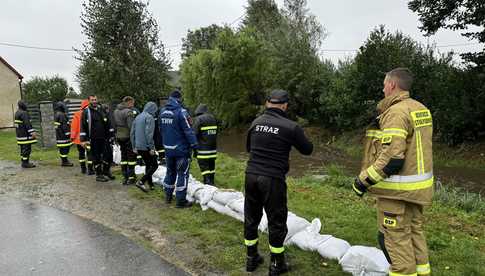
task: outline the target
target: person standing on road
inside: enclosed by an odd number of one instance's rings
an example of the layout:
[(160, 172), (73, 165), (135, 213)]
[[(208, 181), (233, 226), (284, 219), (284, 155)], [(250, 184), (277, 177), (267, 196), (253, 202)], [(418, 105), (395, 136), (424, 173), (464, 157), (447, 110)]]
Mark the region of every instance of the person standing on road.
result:
[(36, 130), (32, 126), (28, 112), (26, 103), (21, 100), (18, 103), (18, 109), (15, 114), (14, 121), (16, 128), (16, 135), (17, 143), (20, 147), (21, 164), (22, 168), (32, 168), (37, 166), (29, 162), (31, 152), (31, 148), (32, 144), (37, 143), (37, 137)]
[(253, 121), (247, 135), (247, 151), (251, 154), (247, 163), (245, 179), (244, 230), (244, 241), (247, 248), (247, 257), (246, 270), (250, 272), (255, 270), (264, 261), (258, 252), (258, 227), (262, 217), (264, 209), (267, 213), (269, 233), (269, 245), (271, 253), (271, 262), (269, 268), (269, 275), (277, 275), (287, 272), (289, 269), (285, 259), (283, 243), (287, 233), (287, 186), (285, 180), (289, 167), (289, 156), (292, 146), (305, 155), (310, 155), (313, 150), (313, 144), (307, 139), (302, 128), (296, 123), (287, 118), (287, 113), (289, 97), (287, 92), (283, 90), (273, 90), (267, 99), (265, 112)]
[(353, 189), (356, 194), (361, 197), (368, 191), (377, 198), (378, 241), (388, 261), (391, 265), (389, 275), (394, 276), (417, 275), (431, 275), (431, 268), (429, 262), (429, 255), (423, 228), (424, 222), (423, 208), (432, 204), (433, 180), (432, 136), (433, 128), (431, 112), (421, 103), (411, 98), (409, 92), (413, 82), (412, 73), (406, 68), (398, 68), (386, 73), (383, 90), (385, 97), (377, 106), (378, 114), (376, 128), (367, 130), (364, 156), (361, 174), (354, 180)]
[(55, 104), (54, 124), (56, 131), (56, 142), (61, 160), (61, 166), (71, 167), (74, 165), (68, 160), (68, 156), (72, 142), (70, 136), (70, 127), (68, 115), (68, 111), (65, 103), (60, 101)]
[(218, 128), (216, 119), (212, 114), (208, 112), (208, 107), (204, 104), (200, 104), (197, 108), (195, 112), (194, 124), (193, 128), (198, 141), (198, 148), (195, 153), (203, 178), (203, 183), (209, 185), (215, 185), (215, 163), (217, 156), (217, 134)]
[(101, 182), (106, 182), (110, 179), (102, 173), (108, 169), (103, 168), (104, 155), (106, 152), (107, 143), (112, 139), (114, 139), (114, 130), (111, 126), (111, 123), (107, 115), (98, 105), (96, 96), (91, 94), (88, 98), (89, 102), (89, 107), (84, 110), (83, 111), (81, 119), (81, 126), (80, 139), (84, 147), (90, 146), (91, 150), (90, 151), (92, 156), (96, 174), (96, 181)]
[(114, 112), (114, 124), (116, 135), (116, 140), (120, 147), (121, 155), (121, 162), (120, 162), (122, 174), (124, 178), (122, 184), (125, 185), (131, 185), (136, 183), (135, 169), (136, 161), (136, 155), (133, 151), (133, 147), (130, 140), (130, 134), (133, 122), (135, 120), (136, 114), (133, 109), (135, 102), (134, 97), (127, 96), (122, 99), (122, 103), (119, 104)]
[(145, 164), (145, 174), (135, 185), (144, 192), (148, 192), (148, 189), (145, 184), (147, 184), (152, 191), (155, 188), (152, 180), (152, 175), (158, 168), (158, 164), (155, 149), (155, 144), (153, 139), (155, 128), (155, 123), (154, 116), (156, 116), (157, 110), (157, 105), (153, 102), (147, 102), (142, 113), (136, 117), (133, 123), (130, 134), (133, 151), (137, 154), (141, 155)]
[(170, 94), (168, 102), (161, 111), (159, 120), (166, 156), (166, 162), (167, 172), (164, 181), (164, 185), (166, 196), (166, 203), (170, 204), (172, 200), (172, 196), (175, 188), (176, 194), (176, 208), (182, 208), (190, 207), (193, 205), (186, 200), (186, 196), (189, 176), (191, 157), (191, 152), (197, 148), (197, 140), (191, 125), (191, 119), (186, 109), (182, 108), (182, 95), (180, 91), (176, 90)]
[(89, 153), (90, 146), (86, 144), (86, 149), (82, 144), (80, 137), (81, 119), (83, 111), (89, 106), (89, 100), (82, 100), (80, 110), (75, 113), (71, 122), (71, 127), (70, 136), (73, 143), (76, 144), (78, 152), (79, 162), (82, 175), (87, 173), (90, 175), (94, 174), (93, 163)]

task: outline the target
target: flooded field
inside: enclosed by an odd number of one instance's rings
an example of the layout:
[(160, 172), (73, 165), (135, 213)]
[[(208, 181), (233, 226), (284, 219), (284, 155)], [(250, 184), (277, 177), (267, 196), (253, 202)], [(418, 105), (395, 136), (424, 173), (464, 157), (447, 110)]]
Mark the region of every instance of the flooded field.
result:
[[(290, 170), (288, 175), (293, 176), (301, 176), (305, 174), (314, 174), (316, 175), (325, 174), (325, 166), (333, 164), (343, 167), (346, 172), (350, 175), (357, 175), (360, 169), (360, 164), (361, 160), (350, 156), (341, 150), (320, 143), (315, 145), (314, 153), (310, 156), (303, 156), (293, 149), (290, 155)], [(447, 185), (452, 185), (461, 187), (467, 191), (479, 193), (485, 196), (485, 169), (466, 168), (456, 167), (445, 167), (435, 166), (434, 169), (436, 179)], [(218, 146), (220, 151), (229, 154), (230, 156), (242, 159), (247, 159), (248, 155), (245, 148), (246, 138), (244, 131), (229, 131), (219, 136)]]

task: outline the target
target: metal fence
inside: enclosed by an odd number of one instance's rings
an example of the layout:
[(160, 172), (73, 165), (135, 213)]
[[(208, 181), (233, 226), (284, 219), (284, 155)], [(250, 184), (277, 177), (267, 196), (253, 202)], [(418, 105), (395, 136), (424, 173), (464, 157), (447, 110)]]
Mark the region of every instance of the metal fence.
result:
[(81, 104), (82, 100), (70, 99), (69, 99), (66, 104), (68, 111), (68, 116), (70, 121), (71, 121), (73, 117), (75, 112), (79, 111), (81, 107)]
[(39, 104), (29, 104), (28, 107), (28, 112), (31, 122), (33, 128), (36, 129), (37, 132), (39, 136), (42, 136), (42, 129), (41, 124), (42, 120), (40, 108)]

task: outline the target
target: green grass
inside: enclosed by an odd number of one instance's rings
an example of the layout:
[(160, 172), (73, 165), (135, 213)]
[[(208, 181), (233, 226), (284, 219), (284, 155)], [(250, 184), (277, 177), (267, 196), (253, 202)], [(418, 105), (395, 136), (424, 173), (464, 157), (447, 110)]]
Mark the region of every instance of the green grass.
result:
[[(16, 161), (20, 161), (20, 148), (17, 144), (16, 140), (15, 131), (9, 130), (2, 130), (0, 133), (0, 159)], [(43, 148), (37, 143), (32, 145), (32, 153), (29, 160), (43, 164), (59, 164), (60, 160), (58, 151), (56, 147), (51, 148), (47, 149)], [(72, 149), (70, 155), (73, 156)]]
[[(353, 245), (377, 246), (376, 237), (377, 230), (374, 198), (366, 196), (362, 199), (356, 197), (349, 188), (352, 178), (344, 174), (342, 168), (331, 166), (326, 168), (330, 177), (325, 180), (316, 180), (310, 176), (288, 179), (288, 204), (290, 210), (310, 221), (316, 217), (320, 218), (323, 224), (321, 233), (330, 234), (348, 241)], [(433, 275), (485, 275), (485, 215), (483, 210), (454, 194), (441, 190), (450, 197), (446, 199), (443, 195), (437, 195), (438, 200), (426, 212), (426, 223), (425, 227), (430, 252)], [(160, 231), (178, 238), (181, 243), (189, 242), (202, 252), (203, 258), (193, 261), (203, 269), (207, 268), (207, 264), (230, 275), (247, 275), (243, 270), (245, 258), (245, 249), (243, 245), (243, 226), (239, 221), (219, 214), (211, 210), (203, 211), (198, 207), (181, 210), (170, 207), (153, 208), (156, 206), (165, 206), (161, 203), (162, 197), (161, 191), (145, 194), (135, 189), (129, 189), (130, 195), (139, 201), (140, 207), (159, 216), (164, 222), (164, 226), (160, 225)], [(291, 246), (286, 250), (294, 269), (289, 275), (344, 275), (337, 262), (325, 260), (315, 252), (306, 252)], [(217, 163), (216, 184), (222, 188), (231, 188), (242, 192), (243, 186), (245, 162), (220, 153)], [(15, 147), (15, 140), (11, 135), (0, 132), (0, 158), (5, 159), (17, 160), (17, 152), (11, 153)], [(34, 155), (45, 160), (52, 157), (57, 163), (56, 151), (35, 151)], [(263, 254), (268, 255), (267, 235), (262, 234), (260, 248)], [(198, 167), (194, 161), (190, 172), (197, 178), (201, 179)], [(261, 274), (266, 271), (267, 261), (263, 268), (258, 270)], [(463, 204), (457, 204), (461, 199)]]

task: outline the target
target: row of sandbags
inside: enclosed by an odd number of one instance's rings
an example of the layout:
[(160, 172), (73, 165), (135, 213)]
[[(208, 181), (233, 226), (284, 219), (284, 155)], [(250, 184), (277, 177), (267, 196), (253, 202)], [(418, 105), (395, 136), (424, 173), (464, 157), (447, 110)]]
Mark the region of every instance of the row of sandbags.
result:
[[(287, 221), (288, 233), (285, 239), (285, 245), (293, 245), (307, 251), (316, 251), (323, 257), (327, 259), (338, 260), (344, 271), (357, 275), (379, 276), (388, 274), (389, 265), (382, 251), (374, 247), (356, 246), (352, 246), (346, 241), (330, 235), (319, 234), (322, 227), (320, 219), (316, 218), (310, 222), (289, 211)], [(191, 176), (189, 180), (187, 195), (187, 200), (198, 203), (203, 210), (212, 209), (219, 213), (227, 215), (236, 219), (242, 222), (244, 221), (244, 195), (240, 192), (232, 190), (222, 189), (212, 186), (202, 184)], [(158, 169), (153, 176), (153, 181), (161, 186), (167, 169), (160, 165)], [(263, 232), (268, 232), (268, 222), (265, 212), (258, 229)], [(140, 174), (144, 172), (144, 167), (136, 166), (136, 173)]]

